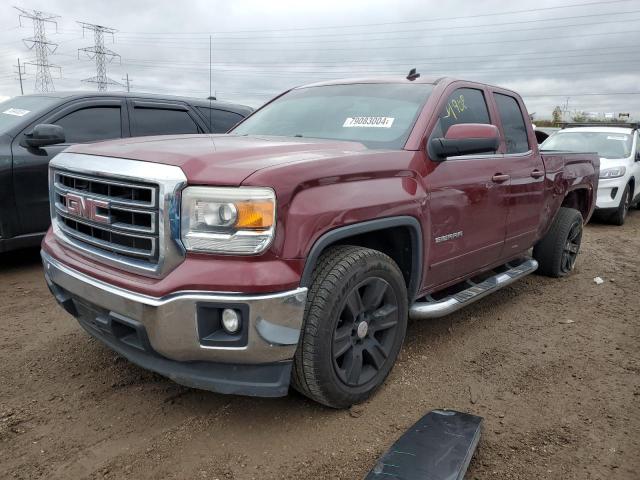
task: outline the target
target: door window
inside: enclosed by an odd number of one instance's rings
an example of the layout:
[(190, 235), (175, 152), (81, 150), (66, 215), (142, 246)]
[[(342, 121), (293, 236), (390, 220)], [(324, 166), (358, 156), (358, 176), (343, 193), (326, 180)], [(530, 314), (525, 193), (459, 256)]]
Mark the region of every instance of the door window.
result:
[(55, 122), (55, 124), (63, 127), (65, 134), (65, 143), (81, 143), (102, 140), (121, 138), (122, 134), (121, 121), (121, 112), (120, 107), (92, 107), (80, 109), (68, 114)]
[(530, 150), (526, 125), (522, 112), (516, 99), (510, 96), (496, 93), (494, 95), (504, 132), (507, 154), (519, 153), (523, 153)]
[(187, 111), (179, 110), (157, 108), (135, 107), (134, 112), (134, 136), (164, 135), (179, 134), (191, 134), (200, 133), (198, 126), (190, 116)]
[(439, 123), (436, 129), (436, 136), (445, 136), (448, 130), (452, 125), (464, 123), (472, 123), (491, 124), (487, 105), (482, 91), (477, 89), (465, 88), (460, 88), (453, 92), (442, 109), (439, 116)]
[(236, 113), (205, 107), (197, 107), (200, 112), (202, 113), (206, 120), (206, 124), (209, 125), (212, 133), (225, 133), (227, 132), (245, 117)]

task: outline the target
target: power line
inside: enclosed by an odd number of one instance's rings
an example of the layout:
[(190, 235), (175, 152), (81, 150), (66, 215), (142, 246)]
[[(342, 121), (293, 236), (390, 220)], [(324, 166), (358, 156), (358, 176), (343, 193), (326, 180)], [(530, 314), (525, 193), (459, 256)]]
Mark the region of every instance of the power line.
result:
[[(231, 68), (217, 68), (216, 71), (222, 73), (231, 73), (235, 75), (257, 77), (267, 76), (289, 78), (294, 77), (319, 75), (323, 76), (342, 75), (352, 76), (357, 75), (390, 75), (399, 74), (405, 68), (384, 68), (384, 65), (380, 65), (378, 70), (369, 69), (363, 70), (291, 70), (272, 72)], [(604, 60), (596, 62), (564, 63), (545, 64), (521, 67), (517, 67), (519, 72), (541, 70), (574, 67), (593, 67), (601, 65), (628, 65), (629, 60)], [(511, 72), (514, 67), (506, 66), (501, 67), (491, 66), (484, 68), (473, 67), (472, 69), (465, 65), (460, 67), (442, 67), (428, 69), (430, 73), (439, 72), (488, 72), (492, 73)], [(143, 65), (125, 62), (124, 65), (158, 69), (175, 69), (177, 66), (167, 65)], [(207, 66), (193, 67), (180, 66), (181, 70), (198, 71), (203, 72)], [(416, 63), (408, 62), (402, 65), (406, 67)]]
[[(634, 33), (638, 30), (619, 30), (619, 31), (550, 36), (519, 39), (506, 39), (491, 41), (480, 41), (457, 43), (447, 43), (446, 47), (465, 46), (489, 45), (510, 43), (535, 42), (546, 40), (553, 40), (574, 38), (593, 37)], [(341, 51), (339, 52), (358, 50), (404, 49), (440, 46), (436, 43), (434, 44), (385, 45), (361, 46), (345, 46), (337, 48), (327, 48), (323, 47), (321, 51)], [(261, 48), (250, 47), (252, 48), (241, 47), (239, 48), (224, 48), (225, 52), (237, 51), (244, 52), (273, 51), (273, 47)], [(175, 48), (195, 50), (201, 50), (209, 47), (204, 44), (200, 47), (186, 47), (183, 45), (163, 45), (163, 48)], [(303, 49), (289, 48), (278, 47), (278, 52), (281, 53), (285, 51), (302, 53), (308, 50)], [(144, 47), (152, 44), (134, 42), (119, 42), (127, 45)], [(435, 37), (439, 41), (445, 37)]]
[(17, 65), (13, 66), (16, 67), (16, 72), (18, 76), (20, 85), (21, 95), (24, 95), (23, 82), (24, 69), (24, 65), (21, 66), (20, 62), (20, 58), (18, 58), (17, 61)]
[[(255, 64), (240, 62), (228, 62), (212, 63), (217, 71), (230, 71), (248, 73), (255, 75), (275, 73), (286, 76), (290, 73), (343, 73), (347, 74), (374, 73), (376, 69), (387, 69), (414, 64), (421, 65), (427, 63), (429, 67), (450, 65), (456, 66), (462, 63), (466, 66), (477, 64), (481, 66), (487, 65), (486, 59), (452, 60), (440, 57), (421, 59), (413, 59), (373, 64), (346, 65), (342, 62), (324, 62), (292, 65), (291, 63)], [(593, 60), (582, 65), (592, 65), (628, 62), (636, 59), (640, 52), (630, 51), (624, 53), (624, 56), (631, 56), (631, 58), (622, 57), (612, 60), (607, 60), (612, 57), (611, 53), (590, 54), (582, 55), (555, 55), (543, 57), (531, 57), (524, 59), (528, 62), (525, 67), (518, 66), (518, 68), (544, 68), (548, 64), (530, 63), (560, 59), (565, 60), (570, 58), (580, 59), (586, 57)], [(179, 67), (189, 70), (202, 70), (209, 67), (203, 63), (160, 61), (126, 61), (122, 64), (141, 68), (162, 69)], [(510, 67), (509, 63), (522, 61), (522, 58), (506, 58), (496, 59), (492, 56), (486, 56), (494, 59), (489, 69), (494, 71), (497, 63), (505, 67)], [(569, 66), (573, 64), (562, 63), (556, 66)], [(271, 72), (270, 68), (276, 69), (278, 72)], [(593, 57), (603, 57), (608, 59), (598, 59)]]
[[(556, 22), (564, 20), (574, 20), (584, 18), (603, 17), (625, 15), (640, 12), (640, 10), (629, 10), (627, 11), (611, 12), (538, 19), (522, 20), (512, 20), (507, 22), (493, 23), (487, 23), (475, 25), (448, 25), (445, 27), (429, 27), (428, 32), (439, 31), (447, 31), (459, 29), (467, 30), (471, 28), (493, 28), (497, 26), (539, 23), (544, 22), (546, 27), (549, 27), (549, 22)], [(354, 32), (344, 33), (314, 33), (310, 35), (302, 35), (295, 33), (291, 36), (283, 35), (280, 30), (273, 32), (279, 34), (276, 36), (266, 36), (254, 35), (242, 37), (235, 37), (231, 36), (227, 37), (222, 34), (216, 34), (216, 41), (227, 39), (237, 40), (248, 39), (254, 40), (262, 38), (265, 39), (310, 38), (319, 37), (348, 37), (357, 36), (361, 37), (371, 35), (406, 33), (426, 33), (424, 27), (417, 29), (408, 29), (404, 28), (399, 30)], [(145, 39), (143, 37), (154, 40), (164, 41), (164, 37), (170, 35), (177, 35), (177, 33), (155, 34), (151, 34), (135, 32), (127, 34), (120, 34), (118, 38), (135, 39)], [(205, 36), (195, 37), (203, 34), (186, 32), (179, 35), (195, 35), (191, 38), (179, 37), (168, 38), (183, 41), (205, 39)], [(553, 28), (562, 28), (564, 25), (552, 25)]]
[[(461, 16), (439, 17), (432, 17), (428, 19), (361, 24), (337, 25), (287, 28), (267, 29), (226, 31), (191, 32), (187, 34), (203, 34), (203, 35), (231, 33), (247, 33), (270, 32), (318, 30), (344, 28), (353, 28), (392, 25), (398, 25), (418, 23), (428, 23), (439, 22), (445, 20), (462, 20), (467, 19), (511, 15), (515, 14), (530, 13), (588, 6), (606, 5), (625, 3), (635, 0), (614, 0), (610, 1), (596, 1), (557, 6), (515, 10)], [(123, 34), (139, 33), (144, 35), (155, 34), (171, 34), (178, 35), (185, 34), (185, 32), (130, 32), (122, 31)]]
[(106, 91), (108, 85), (120, 85), (119, 83), (111, 79), (107, 75), (107, 70), (106, 66), (107, 62), (111, 62), (116, 57), (120, 58), (120, 55), (104, 47), (104, 33), (112, 35), (117, 31), (111, 28), (99, 25), (82, 22), (77, 22), (83, 27), (83, 35), (85, 30), (93, 31), (94, 37), (94, 46), (78, 49), (78, 57), (82, 51), (91, 59), (95, 59), (96, 67), (96, 76), (88, 78), (82, 81), (97, 84), (98, 91)]
[(603, 96), (636, 95), (640, 95), (640, 92), (615, 92), (593, 93), (573, 93), (568, 94), (521, 94), (522, 97), (555, 97), (590, 96)]
[[(334, 43), (344, 42), (346, 39), (299, 40), (292, 41), (289, 37), (271, 38), (264, 39), (247, 37), (241, 38), (220, 38), (216, 37), (216, 40), (224, 43), (247, 39), (241, 45), (245, 46), (250, 43), (269, 44), (284, 42), (288, 44), (300, 45)], [(124, 43), (135, 44), (156, 45), (158, 44), (188, 46), (188, 44), (203, 44), (205, 37), (188, 39), (180, 38), (142, 38), (119, 36), (125, 39)], [(549, 29), (548, 25), (531, 27), (478, 32), (447, 33), (447, 37), (461, 36), (492, 35), (515, 32), (537, 31), (542, 28)], [(392, 37), (367, 38), (359, 34), (348, 34), (358, 36), (347, 40), (352, 42), (359, 41), (363, 42), (404, 40), (419, 39), (423, 38), (425, 32), (423, 30), (421, 35), (416, 35)], [(553, 25), (553, 28), (560, 29), (578, 27), (601, 26), (607, 24), (620, 24), (619, 18), (614, 20)], [(625, 23), (640, 21), (640, 18), (624, 18)], [(431, 31), (450, 31), (451, 27), (429, 29)], [(640, 13), (640, 10), (633, 10), (620, 13), (631, 14)]]
[[(501, 53), (499, 57), (494, 53), (486, 55), (469, 55), (457, 56), (447, 55), (443, 56), (399, 58), (395, 56), (391, 59), (378, 58), (374, 59), (343, 59), (339, 61), (295, 62), (296, 66), (315, 66), (320, 67), (343, 66), (351, 64), (355, 67), (367, 68), (372, 66), (401, 65), (414, 62), (419, 63), (438, 61), (447, 61), (456, 59), (463, 60), (468, 63), (477, 59), (506, 59), (521, 60), (515, 57), (528, 57), (532, 55), (546, 55), (535, 59), (585, 57), (617, 55), (621, 53), (628, 54), (637, 54), (636, 45), (619, 45), (614, 47), (604, 47), (569, 49), (561, 50), (566, 53), (579, 52), (591, 52), (583, 55), (553, 55), (557, 52), (547, 50), (541, 51), (518, 52), (510, 53)], [(178, 60), (149, 60), (141, 58), (128, 58), (127, 63), (136, 65), (148, 63), (152, 64), (178, 66), (205, 65), (203, 61), (191, 62), (182, 62)], [(293, 64), (289, 61), (280, 62), (276, 61), (269, 62), (241, 61), (217, 61), (212, 65), (265, 66), (281, 67), (285, 66), (289, 67)], [(592, 52), (606, 50), (606, 53), (594, 53)], [(622, 52), (609, 52), (612, 50), (622, 50)], [(478, 60), (478, 62), (485, 62), (485, 60)], [(453, 61), (449, 63), (457, 63)]]
[(48, 62), (48, 55), (54, 53), (57, 48), (57, 44), (47, 40), (46, 35), (46, 23), (55, 24), (57, 30), (57, 22), (53, 20), (60, 17), (59, 16), (36, 10), (28, 10), (17, 7), (13, 7), (20, 12), (19, 17), (20, 26), (22, 26), (22, 18), (30, 19), (32, 21), (34, 33), (33, 37), (22, 39), (29, 50), (34, 50), (36, 54), (36, 58), (35, 62), (25, 62), (25, 65), (32, 65), (36, 66), (35, 90), (39, 92), (50, 92), (55, 90), (50, 70), (50, 68), (60, 68), (57, 66), (53, 65)]

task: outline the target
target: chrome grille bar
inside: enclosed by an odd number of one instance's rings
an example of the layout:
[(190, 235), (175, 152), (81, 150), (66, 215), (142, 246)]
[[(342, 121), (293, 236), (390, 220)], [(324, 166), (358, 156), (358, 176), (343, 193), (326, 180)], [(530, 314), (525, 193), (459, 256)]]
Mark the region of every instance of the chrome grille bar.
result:
[(64, 171), (57, 171), (55, 175), (55, 183), (57, 188), (75, 193), (90, 194), (98, 198), (106, 198), (115, 203), (120, 203), (124, 205), (129, 205), (155, 207), (157, 200), (157, 186), (149, 185), (141, 183), (136, 184), (120, 181), (116, 179), (106, 179), (86, 176)]
[(61, 240), (80, 252), (97, 260), (136, 273), (158, 277), (181, 262), (184, 257), (184, 251), (179, 240), (179, 194), (187, 179), (178, 167), (131, 160), (62, 152), (50, 162), (50, 191), (52, 226), (54, 234)]

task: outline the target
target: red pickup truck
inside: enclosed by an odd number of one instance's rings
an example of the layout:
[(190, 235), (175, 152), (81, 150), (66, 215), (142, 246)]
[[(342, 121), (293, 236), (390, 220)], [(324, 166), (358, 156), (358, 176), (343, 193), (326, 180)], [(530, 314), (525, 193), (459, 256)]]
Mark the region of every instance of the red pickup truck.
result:
[(50, 165), (51, 227), (41, 247), (47, 282), (56, 299), (88, 332), (136, 364), (193, 387), (225, 393), (266, 396), (285, 396), (290, 385), (319, 403), (340, 408), (365, 400), (384, 380), (393, 366), (406, 334), (408, 317), (431, 318), (448, 314), (532, 272), (558, 277), (573, 270), (585, 222), (592, 215), (600, 165), (596, 154), (538, 152), (536, 138), (521, 98), (512, 91), (473, 82), (411, 76), (403, 78), (336, 81), (293, 88), (268, 103), (225, 135), (188, 135), (121, 140), (74, 146), (54, 158)]

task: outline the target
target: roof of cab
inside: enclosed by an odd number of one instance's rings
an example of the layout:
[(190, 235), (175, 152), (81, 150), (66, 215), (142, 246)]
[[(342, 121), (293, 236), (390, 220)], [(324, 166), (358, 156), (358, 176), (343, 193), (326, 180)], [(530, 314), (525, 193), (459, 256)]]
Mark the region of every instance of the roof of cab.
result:
[(302, 88), (322, 86), (337, 85), (360, 84), (374, 84), (397, 83), (413, 84), (417, 83), (422, 84), (435, 84), (446, 77), (426, 76), (422, 76), (422, 75), (412, 81), (402, 76), (387, 76), (373, 77), (353, 78), (349, 78), (330, 80), (297, 86), (296, 88)]
[(300, 89), (304, 88), (334, 85), (365, 84), (419, 84), (427, 84), (436, 85), (442, 83), (450, 84), (456, 82), (466, 82), (480, 86), (485, 86), (493, 89), (511, 93), (515, 95), (519, 95), (514, 91), (506, 88), (471, 80), (460, 79), (452, 77), (442, 76), (434, 76), (422, 75), (411, 80), (404, 76), (399, 76), (394, 76), (367, 77), (359, 78), (350, 78), (331, 80), (302, 85), (296, 87), (293, 89)]
[(199, 98), (169, 95), (133, 92), (106, 92), (84, 91), (57, 91), (52, 92), (24, 95), (27, 96), (36, 96), (65, 99), (72, 99), (106, 97), (145, 99), (162, 101), (163, 100), (183, 101), (192, 105), (202, 107), (209, 107), (210, 104), (213, 107), (230, 111), (246, 115), (252, 112), (254, 109), (248, 106), (239, 104), (216, 100), (211, 101)]

